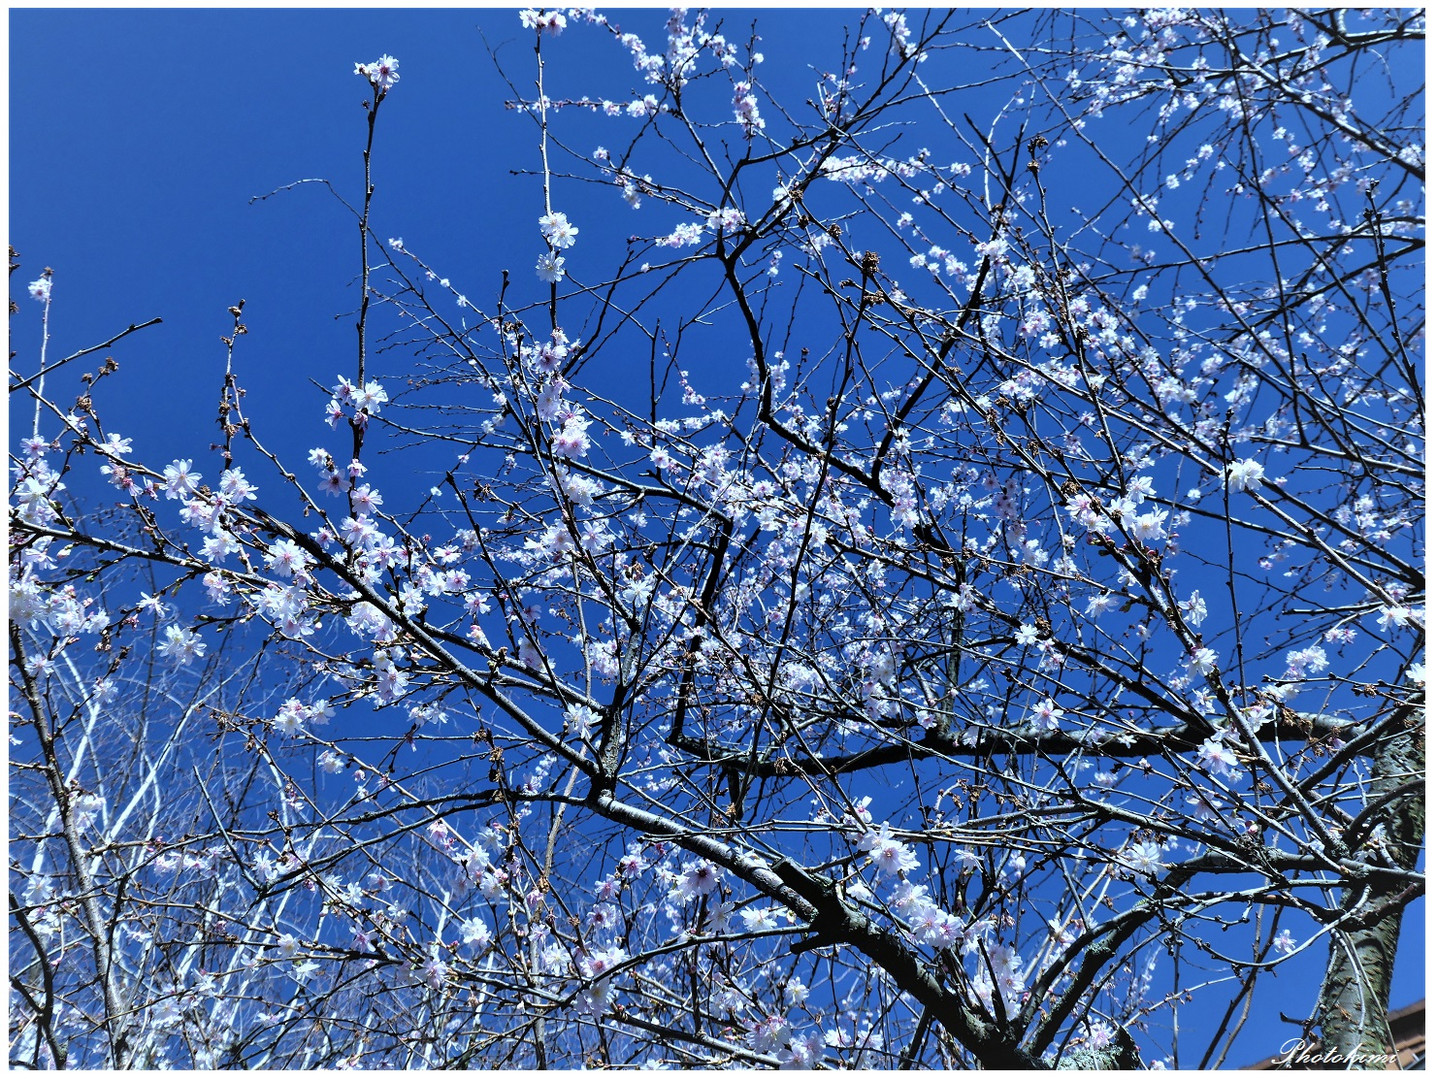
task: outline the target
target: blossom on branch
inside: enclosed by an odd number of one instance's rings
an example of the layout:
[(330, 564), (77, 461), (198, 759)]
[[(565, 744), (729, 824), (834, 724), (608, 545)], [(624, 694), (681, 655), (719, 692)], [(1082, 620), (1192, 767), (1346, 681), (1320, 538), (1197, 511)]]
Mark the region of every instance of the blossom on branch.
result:
[(556, 284), (565, 277), (564, 257), (556, 255), (551, 251), (540, 255), (536, 263), (535, 270), (541, 281), (551, 284)]
[(398, 62), (393, 56), (385, 55), (372, 63), (356, 63), (354, 73), (364, 77), (377, 88), (382, 97), (399, 80)]

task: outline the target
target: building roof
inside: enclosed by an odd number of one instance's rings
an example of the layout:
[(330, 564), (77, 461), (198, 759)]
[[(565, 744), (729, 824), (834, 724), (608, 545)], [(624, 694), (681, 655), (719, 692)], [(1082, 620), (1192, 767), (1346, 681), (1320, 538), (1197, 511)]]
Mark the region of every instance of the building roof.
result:
[[(1425, 1070), (1425, 998), (1389, 1013), (1387, 1018), (1392, 1037), (1392, 1057), (1385, 1067), (1389, 1070)], [(1323, 1059), (1321, 1044), (1316, 1039), (1305, 1045), (1300, 1038), (1289, 1041), (1274, 1055), (1246, 1067), (1257, 1070), (1284, 1069), (1318, 1069), (1330, 1067), (1331, 1063)]]

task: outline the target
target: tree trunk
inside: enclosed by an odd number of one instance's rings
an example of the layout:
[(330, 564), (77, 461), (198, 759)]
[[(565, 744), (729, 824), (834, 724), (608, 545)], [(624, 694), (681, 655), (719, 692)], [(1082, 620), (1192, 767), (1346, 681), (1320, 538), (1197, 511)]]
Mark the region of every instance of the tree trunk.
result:
[[(1392, 877), (1376, 877), (1343, 890), (1342, 909), (1352, 914), (1332, 933), (1328, 966), (1318, 1007), (1322, 1031), (1322, 1059), (1332, 1067), (1384, 1069), (1391, 1057), (1391, 1034), (1386, 1020), (1402, 915), (1412, 891), (1411, 884)], [(1383, 739), (1374, 754), (1369, 799), (1379, 838), (1385, 830), (1387, 846), (1396, 864), (1406, 871), (1415, 869), (1423, 841), (1425, 826), (1425, 796), (1421, 784), (1425, 776), (1425, 724), (1420, 706), (1399, 707), (1399, 730)]]

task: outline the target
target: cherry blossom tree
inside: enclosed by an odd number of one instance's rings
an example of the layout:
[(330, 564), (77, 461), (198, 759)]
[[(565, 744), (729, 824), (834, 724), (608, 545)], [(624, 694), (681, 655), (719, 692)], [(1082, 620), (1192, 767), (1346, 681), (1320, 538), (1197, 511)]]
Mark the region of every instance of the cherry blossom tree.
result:
[[(1345, 1061), (1381, 1065), (1401, 920), (1424, 893), (1421, 15), (1396, 11), (855, 13), (839, 55), (817, 57), (806, 102), (770, 97), (757, 30), (702, 13), (604, 15), (547, 9), (520, 13), (524, 62), (502, 53), (517, 121), (532, 125), (533, 248), (490, 263), (498, 291), (408, 249), (374, 179), (390, 97), (405, 93), (395, 58), (355, 65), (369, 89), (359, 198), (332, 182), (360, 238), (353, 365), (297, 416), (244, 396), (247, 355), (266, 332), (229, 309), (216, 445), (169, 463), (146, 458), (144, 433), (104, 419), (112, 360), (80, 377), (81, 360), (144, 328), (65, 358), (12, 357), (11, 622), (11, 1060), (25, 1066), (512, 1066), (1215, 1067), (1251, 1016), (1283, 1014)], [(625, 101), (591, 96), (557, 60), (586, 49), (629, 63), (640, 87)], [(624, 251), (596, 249), (592, 207), (639, 222)], [(308, 462), (283, 460), (270, 433), (302, 422), (314, 431)], [(29, 289), (46, 322), (64, 275), (45, 272)]]

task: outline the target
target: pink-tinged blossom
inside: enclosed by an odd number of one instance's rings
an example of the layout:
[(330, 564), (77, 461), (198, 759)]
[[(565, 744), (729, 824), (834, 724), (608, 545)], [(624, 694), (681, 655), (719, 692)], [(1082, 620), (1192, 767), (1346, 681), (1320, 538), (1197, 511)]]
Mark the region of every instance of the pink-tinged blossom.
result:
[(231, 505), (236, 505), (246, 500), (257, 500), (258, 489), (246, 479), (241, 468), (232, 468), (224, 471), (220, 478), (220, 492), (224, 499)]
[(367, 64), (355, 63), (355, 74), (363, 76), (383, 94), (388, 92), (399, 79), (398, 62), (393, 56), (383, 55), (376, 61)]
[(372, 695), (379, 704), (386, 705), (391, 704), (403, 696), (410, 680), (408, 673), (398, 669), (390, 653), (384, 650), (378, 650), (375, 654), (375, 683)]
[[(613, 993), (612, 980), (609, 976), (616, 967), (628, 959), (627, 954), (615, 945), (603, 950), (587, 954), (578, 961), (578, 969), (584, 977), (595, 980), (593, 984), (581, 990), (575, 1000), (575, 1006), (581, 1013), (596, 1017), (603, 1015), (610, 1005)], [(562, 947), (558, 947), (555, 957), (556, 962), (561, 965), (564, 960)]]
[(771, 1015), (756, 1022), (749, 1034), (749, 1046), (759, 1053), (769, 1053), (787, 1044), (791, 1038), (792, 1032), (787, 1020), (781, 1016)]
[(616, 945), (589, 953), (580, 960), (579, 967), (584, 976), (593, 979), (601, 979), (612, 974), (614, 969), (630, 958), (624, 950)]
[(883, 15), (883, 21), (890, 31), (893, 37), (892, 46), (893, 51), (901, 58), (906, 60), (916, 51), (916, 47), (910, 43), (910, 32), (904, 14), (893, 12)]
[(435, 991), (441, 989), (449, 974), (449, 966), (439, 957), (437, 945), (428, 957), (417, 966), (413, 973), (416, 980), (423, 983)]
[(626, 114), (632, 118), (642, 118), (656, 115), (660, 110), (660, 105), (656, 96), (652, 94), (646, 94), (643, 98), (632, 101), (625, 108)]
[(852, 805), (851, 809), (845, 812), (843, 821), (847, 824), (863, 827), (871, 825), (873, 818), (870, 809), (873, 799), (870, 794), (857, 800)]
[(202, 475), (191, 471), (192, 463), (191, 459), (178, 459), (164, 468), (164, 490), (168, 500), (187, 498), (197, 493), (197, 485)]
[(47, 611), (47, 603), (44, 589), (34, 577), (32, 570), (27, 569), (20, 578), (11, 577), (9, 596), (9, 616), (13, 624), (27, 623), (32, 627), (44, 619)]
[(1377, 613), (1377, 622), (1380, 629), (1387, 630), (1395, 626), (1408, 625), (1419, 627), (1425, 625), (1425, 609), (1401, 603), (1383, 606)]
[(918, 860), (912, 849), (892, 835), (889, 825), (885, 822), (876, 830), (871, 830), (859, 841), (859, 847), (868, 853), (870, 862), (881, 875), (894, 875), (906, 872), (918, 867)]
[(1031, 709), (1030, 719), (1035, 730), (1040, 733), (1049, 733), (1056, 732), (1059, 727), (1059, 722), (1064, 715), (1064, 710), (1058, 708), (1051, 698), (1042, 700)]
[(291, 698), (282, 705), (275, 717), (270, 720), (271, 726), (284, 735), (292, 737), (299, 734), (306, 719), (306, 712), (302, 703), (295, 699)]
[(661, 246), (673, 247), (692, 246), (701, 242), (703, 238), (703, 231), (700, 226), (692, 223), (681, 223), (667, 236), (657, 240), (656, 243)]
[(598, 903), (591, 907), (586, 917), (585, 924), (592, 933), (603, 935), (610, 935), (622, 925), (622, 918), (619, 910), (613, 903)]
[(550, 340), (536, 345), (523, 347), (520, 352), (521, 358), (533, 368), (544, 375), (555, 375), (561, 370), (564, 362), (569, 357), (568, 340), (562, 328), (555, 328), (551, 333)]
[(579, 458), (587, 455), (590, 447), (590, 440), (586, 432), (591, 422), (586, 418), (575, 413), (567, 419), (562, 429), (553, 436), (551, 445), (555, 455), (564, 458)]
[(32, 298), (41, 302), (47, 302), (51, 299), (52, 287), (52, 279), (47, 275), (29, 283), (28, 292)]
[(41, 469), (35, 475), (27, 476), (16, 485), (11, 495), (20, 508), (20, 516), (26, 521), (37, 524), (46, 524), (56, 519), (57, 515), (52, 499), (59, 492), (65, 489), (66, 485), (60, 483), (44, 462), (40, 462)]
[(811, 993), (810, 989), (804, 982), (797, 978), (790, 978), (784, 982), (783, 993), (784, 1003), (791, 1007), (802, 1007), (807, 1001)]
[(556, 36), (562, 32), (567, 26), (567, 20), (565, 15), (555, 10), (546, 10), (524, 9), (519, 14), (521, 24), (524, 28), (547, 32)]
[(612, 641), (592, 641), (585, 648), (586, 659), (595, 674), (602, 678), (612, 678), (618, 675), (619, 669), (616, 644)]
[(29, 582), (33, 590), (26, 596), (23, 586), (20, 600), (26, 620), (12, 613), (12, 621), (30, 621), (43, 620), (58, 636), (67, 637), (82, 633), (96, 632), (105, 627), (108, 617), (103, 608), (86, 613), (92, 599), (80, 596), (73, 586), (66, 586), (46, 596), (39, 584), (31, 579), (28, 570), (22, 582)]
[(231, 587), (225, 576), (218, 571), (211, 571), (203, 577), (203, 583), (207, 591), (210, 602), (217, 605), (225, 605), (231, 597)]
[(717, 867), (707, 860), (700, 859), (687, 862), (678, 876), (671, 895), (683, 903), (711, 893), (719, 886), (720, 873)]
[(707, 220), (708, 228), (717, 232), (735, 233), (743, 228), (745, 221), (743, 213), (740, 209), (733, 207), (728, 207), (709, 213)]
[(1163, 526), (1169, 512), (1161, 509), (1146, 513), (1127, 517), (1124, 523), (1135, 541), (1147, 544), (1159, 544), (1167, 542), (1167, 533)]
[(309, 557), (294, 541), (287, 539), (279, 539), (271, 545), (265, 558), (266, 565), (275, 572), (291, 577), (304, 575), (309, 565)]
[[(591, 507), (595, 498), (604, 490), (599, 482), (590, 477), (563, 469), (556, 469), (556, 478), (565, 497), (578, 507)], [(585, 521), (581, 529), (584, 539), (584, 545), (587, 550), (598, 550), (604, 546), (601, 538), (607, 534), (607, 527), (603, 521)]]
[(1237, 757), (1220, 734), (1214, 734), (1198, 747), (1196, 757), (1199, 768), (1214, 775), (1221, 776), (1232, 776), (1236, 774), (1235, 766), (1239, 763)]
[(341, 524), (340, 528), (339, 537), (345, 544), (355, 548), (368, 548), (380, 537), (378, 531), (368, 517), (362, 514), (357, 517), (346, 517)]
[(759, 112), (758, 101), (749, 82), (736, 82), (734, 88), (733, 104), (736, 121), (742, 125), (745, 135), (751, 136), (764, 129), (766, 125)]
[(786, 1068), (806, 1070), (814, 1068), (820, 1063), (824, 1048), (823, 1038), (815, 1031), (801, 1038), (796, 1037), (791, 1040), (787, 1049), (779, 1054), (781, 1065)]
[(27, 462), (33, 462), (44, 455), (50, 448), (50, 443), (43, 437), (38, 435), (21, 438), (20, 445)]
[(322, 471), (318, 478), (318, 488), (321, 493), (332, 496), (337, 496), (345, 493), (350, 487), (350, 480), (338, 471)]
[(373, 515), (383, 503), (383, 498), (377, 490), (372, 489), (371, 485), (366, 484), (360, 486), (351, 493), (350, 500), (353, 511), (357, 515)]
[(540, 419), (550, 422), (558, 421), (568, 407), (561, 394), (570, 387), (561, 377), (555, 377), (540, 391), (535, 400), (536, 413)]
[[(407, 711), (410, 720), (416, 728), (422, 728), (428, 725), (436, 727), (442, 726), (447, 723), (448, 717), (445, 710), (433, 704), (425, 704), (412, 707)], [(447, 826), (443, 827), (447, 830)]]
[(1009, 1015), (1013, 1015), (1021, 1004), (1023, 992), (1025, 988), (1021, 958), (1010, 948), (999, 943), (987, 946), (986, 957), (978, 962), (973, 982), (973, 988), (979, 999), (989, 1008), (993, 1007), (992, 994), (996, 979), (996, 987)]
[(919, 939), (926, 944), (938, 949), (950, 948), (963, 938), (963, 928), (961, 922), (955, 914), (939, 911), (931, 920), (925, 920), (923, 936)]
[(442, 820), (436, 819), (427, 826), (426, 831), (432, 841), (442, 848), (447, 849), (452, 846), (454, 839), (453, 835), (447, 823)]
[(518, 643), (517, 653), (520, 663), (531, 669), (542, 670), (544, 666), (543, 654), (532, 640), (525, 638)]
[(117, 463), (108, 463), (100, 467), (100, 473), (108, 478), (110, 483), (126, 492), (133, 492), (137, 486), (133, 477), (128, 468)]
[(1112, 530), (1112, 522), (1103, 511), (1099, 502), (1090, 495), (1083, 492), (1070, 498), (1065, 508), (1076, 524), (1092, 532), (1103, 534)]

